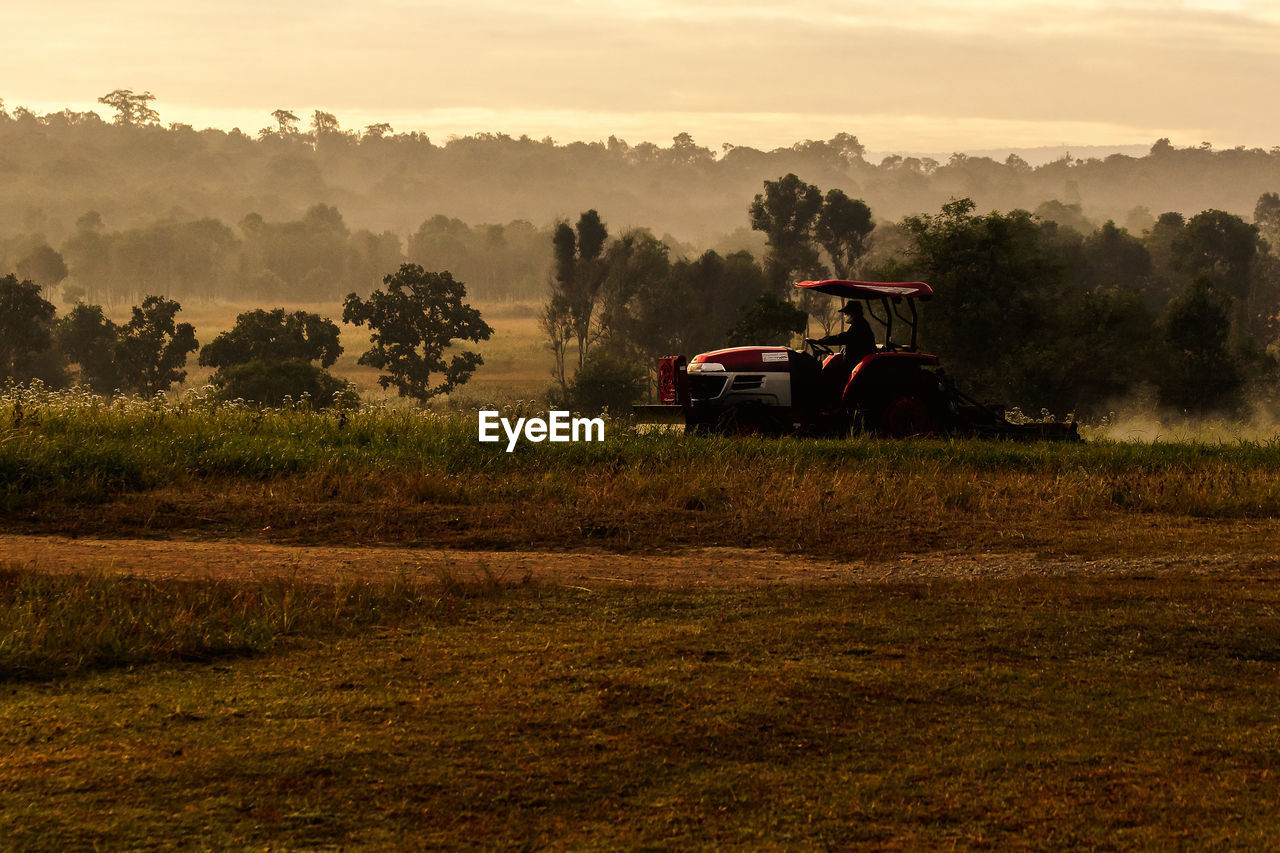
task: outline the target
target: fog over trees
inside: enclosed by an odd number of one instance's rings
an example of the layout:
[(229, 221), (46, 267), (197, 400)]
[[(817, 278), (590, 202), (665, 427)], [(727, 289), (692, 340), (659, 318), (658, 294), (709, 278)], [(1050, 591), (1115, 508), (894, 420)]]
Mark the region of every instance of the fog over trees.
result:
[[(101, 99), (117, 113), (109, 122), (92, 113), (37, 114), (0, 105), (0, 281), (11, 322), (0, 338), (0, 377), (153, 393), (180, 379), (181, 364), (198, 345), (189, 327), (174, 323), (177, 301), (231, 300), (264, 306), (362, 300), (399, 268), (466, 284), (467, 299), (536, 301), (556, 366), (554, 395), (583, 407), (619, 406), (640, 390), (655, 356), (738, 343), (784, 343), (805, 326), (831, 331), (833, 305), (797, 298), (791, 280), (827, 276), (928, 280), (935, 288), (922, 340), (977, 392), (1028, 406), (1095, 414), (1125, 395), (1142, 394), (1165, 409), (1190, 413), (1241, 412), (1245, 399), (1280, 406), (1280, 150), (1177, 148), (1159, 139), (1146, 156), (1054, 161), (1034, 168), (1012, 154), (1005, 162), (956, 154), (948, 162), (892, 157), (870, 164), (857, 137), (847, 134), (767, 152), (731, 145), (713, 153), (683, 133), (665, 147), (647, 143), (557, 143), (489, 134), (437, 142), (381, 124), (345, 131), (335, 115), (318, 111), (308, 120), (281, 108), (256, 135), (160, 124), (152, 93), (117, 89)], [(298, 358), (297, 378), (323, 384), (324, 360)], [(217, 366), (252, 385), (267, 373), (228, 362)], [(288, 316), (279, 308), (268, 319), (288, 332)], [(132, 306), (134, 318), (118, 327), (109, 320)]]
[(1177, 148), (1160, 139), (1146, 156), (1080, 160), (1067, 158), (1033, 168), (1014, 154), (1004, 161), (957, 154), (945, 162), (896, 156), (868, 163), (863, 142), (848, 133), (768, 151), (729, 144), (713, 149), (682, 133), (664, 145), (646, 141), (555, 142), (491, 133), (437, 141), (419, 133), (399, 133), (383, 122), (356, 129), (343, 128), (335, 115), (320, 110), (308, 117), (283, 108), (263, 117), (264, 128), (244, 133), (163, 123), (163, 109), (150, 92), (115, 91), (101, 97), (115, 117), (68, 111), (39, 115), (20, 107), (0, 109), (0, 236), (41, 234), (55, 248), (74, 233), (80, 217), (93, 210), (110, 233), (212, 218), (234, 231), (252, 213), (269, 222), (296, 222), (319, 203), (339, 210), (349, 229), (407, 236), (437, 213), (471, 224), (526, 221), (541, 229), (588, 208), (621, 227), (642, 226), (709, 248), (717, 236), (743, 228), (741, 199), (753, 197), (763, 180), (790, 173), (864, 201), (881, 221), (934, 210), (954, 197), (971, 197), (981, 210), (1034, 209), (1048, 200), (1076, 206), (1095, 224), (1110, 219), (1137, 232), (1152, 212), (1177, 211), (1189, 216), (1209, 208), (1250, 216), (1259, 196), (1280, 186), (1280, 150)]

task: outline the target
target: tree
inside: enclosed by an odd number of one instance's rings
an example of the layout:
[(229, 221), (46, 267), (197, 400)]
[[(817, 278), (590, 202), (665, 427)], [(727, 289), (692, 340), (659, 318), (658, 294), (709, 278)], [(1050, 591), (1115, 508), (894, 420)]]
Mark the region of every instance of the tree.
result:
[(1062, 227), (1071, 229), (1081, 234), (1086, 234), (1093, 231), (1093, 224), (1084, 216), (1081, 204), (1072, 203), (1068, 204), (1058, 200), (1050, 200), (1042, 203), (1035, 209), (1035, 216), (1042, 221), (1055, 223)]
[(53, 288), (67, 277), (68, 270), (61, 254), (47, 245), (42, 243), (23, 257), (16, 265), (16, 272), (21, 278), (30, 280), (45, 288)]
[(140, 306), (133, 307), (131, 319), (121, 328), (115, 352), (122, 387), (148, 397), (167, 391), (173, 384), (183, 382), (187, 372), (181, 368), (186, 364), (188, 354), (198, 348), (193, 326), (188, 323), (176, 323), (175, 318), (181, 307), (177, 301), (154, 295), (145, 297)]
[(322, 316), (301, 310), (286, 315), (284, 309), (263, 310), (257, 309), (239, 315), (233, 328), (215, 338), (200, 351), (200, 364), (216, 370), (211, 380), (223, 400), (244, 400), (278, 407), (288, 398), (297, 401), (306, 396), (320, 409), (348, 400), (354, 393), (349, 385), (326, 371), (342, 354), (337, 325)]
[(61, 378), (61, 371), (52, 348), (52, 332), (56, 311), (53, 305), (41, 297), (41, 287), (30, 281), (21, 280), (11, 274), (0, 279), (0, 381), (27, 382), (35, 378), (56, 384)]
[(1181, 240), (1186, 223), (1185, 216), (1176, 212), (1164, 212), (1158, 216), (1142, 238), (1142, 244), (1147, 250), (1151, 260), (1152, 273), (1144, 290), (1144, 295), (1149, 305), (1158, 312), (1163, 312), (1171, 299), (1184, 288), (1190, 280), (1175, 264), (1175, 247)]
[(363, 289), (375, 286), (381, 281), (385, 270), (397, 268), (405, 260), (400, 237), (392, 231), (385, 231), (378, 235), (365, 228), (350, 236), (349, 245), (349, 278), (353, 285)]
[(1040, 377), (1039, 402), (1054, 411), (1088, 415), (1105, 413), (1104, 407), (1114, 403), (1157, 374), (1159, 345), (1154, 316), (1137, 289), (1121, 286), (1093, 288), (1076, 297), (1062, 301), (1043, 346), (1027, 350), (1027, 375)]
[(700, 164), (710, 164), (714, 162), (714, 155), (710, 149), (698, 146), (691, 135), (686, 132), (682, 132), (673, 138), (673, 143), (669, 153), (670, 161), (675, 165), (690, 166)]
[(108, 239), (102, 234), (103, 224), (100, 215), (95, 211), (89, 211), (77, 219), (75, 233), (65, 241), (62, 247), (62, 253), (68, 262), (76, 283), (84, 289), (84, 297), (94, 302), (107, 300), (110, 295), (111, 273), (111, 262)]
[(856, 136), (845, 132), (838, 132), (827, 144), (830, 149), (839, 155), (844, 162), (850, 165), (864, 162), (864, 157), (866, 149)]
[(823, 196), (818, 188), (789, 173), (778, 180), (764, 182), (764, 193), (756, 195), (749, 209), (752, 229), (766, 233), (769, 250), (765, 262), (765, 274), (778, 295), (787, 294), (791, 274), (797, 271), (806, 276), (821, 278), (825, 273), (814, 245), (813, 229), (823, 204)]
[(408, 246), (408, 261), (429, 268), (459, 270), (470, 262), (470, 246), (473, 236), (471, 228), (462, 220), (438, 214), (421, 223), (416, 232), (410, 236)]
[(232, 330), (221, 333), (200, 350), (199, 365), (220, 368), (252, 361), (281, 362), (292, 359), (319, 361), (322, 367), (329, 368), (342, 352), (337, 325), (330, 320), (301, 310), (287, 314), (282, 307), (270, 310), (258, 309), (239, 314)]
[(793, 304), (769, 292), (760, 296), (743, 314), (741, 318), (728, 335), (728, 342), (732, 345), (787, 345), (793, 335), (804, 331), (808, 317), (807, 313)]
[(349, 263), (352, 259), (349, 242), (350, 234), (341, 214), (335, 207), (317, 203), (309, 208), (301, 220), (268, 224), (259, 214), (250, 214), (241, 221), (240, 226), (248, 253), (253, 260), (287, 284), (286, 295), (301, 300), (336, 298), (353, 284), (349, 278)]
[(299, 120), (298, 116), (289, 110), (281, 109), (277, 109), (271, 114), (278, 124), (278, 132), (281, 137), (287, 137), (297, 133), (297, 127)]
[(1261, 234), (1268, 242), (1273, 252), (1280, 252), (1280, 194), (1273, 192), (1262, 193), (1255, 206), (1254, 221)]
[(137, 94), (128, 89), (117, 89), (99, 98), (98, 102), (118, 111), (113, 123), (123, 126), (138, 126), (158, 122), (158, 113), (147, 105), (156, 98), (150, 91)]
[(1154, 316), (1138, 289), (1151, 262), (1143, 245), (1109, 222), (1085, 239), (1072, 230), (1020, 210), (975, 215), (973, 201), (964, 198), (944, 205), (939, 215), (908, 217), (903, 224), (912, 241), (910, 273), (931, 282), (936, 297), (926, 304), (925, 346), (939, 355), (947, 369), (960, 378), (966, 390), (1035, 411), (1045, 406), (1057, 412), (1094, 412), (1153, 378), (1158, 347)]
[[(387, 372), (378, 381), (384, 389), (394, 385), (401, 396), (408, 396), (422, 402), (465, 383), (483, 360), (479, 354), (471, 351), (458, 352), (446, 363), (444, 353), (455, 340), (476, 342), (489, 339), (493, 330), (482, 320), (480, 312), (465, 303), (465, 285), (454, 280), (449, 272), (427, 272), (415, 264), (403, 264), (398, 271), (384, 279), (385, 291), (374, 291), (367, 300), (351, 292), (344, 302), (343, 322), (370, 326), (372, 347), (359, 358), (359, 362)], [(432, 374), (441, 374), (442, 380), (432, 386)]]
[(1122, 228), (1118, 228), (1112, 220), (1108, 220), (1084, 240), (1081, 248), (1085, 279), (1091, 287), (1107, 287), (1120, 286), (1135, 288), (1143, 285), (1153, 269), (1150, 254), (1140, 241)]
[(1168, 353), (1166, 365), (1156, 380), (1162, 404), (1190, 414), (1204, 414), (1236, 411), (1243, 402), (1244, 367), (1230, 346), (1232, 297), (1214, 288), (1207, 276), (1202, 276), (1195, 279), (1180, 295), (1171, 301), (1159, 327)]
[(543, 329), (547, 332), (557, 359), (555, 374), (562, 387), (567, 388), (564, 362), (570, 334), (577, 345), (578, 368), (584, 364), (595, 335), (596, 312), (602, 286), (607, 275), (608, 265), (602, 254), (609, 232), (594, 208), (581, 214), (575, 229), (566, 222), (559, 223), (552, 235), (555, 264), (555, 283), (541, 317)]
[[(648, 231), (637, 229), (626, 232), (611, 245), (606, 254), (607, 276), (601, 292), (600, 328), (609, 345), (615, 350), (649, 360), (655, 349), (668, 349), (671, 345), (662, 330), (677, 319), (672, 310), (679, 298), (670, 279), (671, 265), (668, 246)], [(675, 314), (686, 316), (691, 312), (677, 310)]]
[(1211, 284), (1229, 294), (1236, 300), (1248, 299), (1251, 267), (1259, 249), (1258, 226), (1247, 223), (1236, 215), (1218, 210), (1206, 210), (1189, 219), (1173, 248), (1175, 261), (1183, 271), (1193, 276), (1207, 276)]
[(1026, 211), (974, 215), (974, 202), (967, 197), (944, 204), (939, 214), (908, 217), (902, 223), (913, 242), (911, 253), (915, 272), (933, 285), (935, 299), (929, 303), (924, 331), (928, 343), (969, 387), (984, 395), (998, 395), (1023, 405), (1043, 405), (1044, 381), (1037, 370), (1028, 369), (1040, 361), (1039, 352), (1054, 338), (1063, 292), (1063, 266), (1044, 239), (1043, 227)]
[(569, 343), (573, 338), (573, 318), (567, 296), (553, 286), (547, 300), (539, 314), (539, 325), (548, 337), (548, 345), (553, 355), (552, 375), (563, 391), (567, 391), (568, 381), (566, 362)]
[[(671, 344), (658, 353), (656, 346), (649, 354), (650, 362), (658, 356), (679, 352), (697, 352), (722, 347), (733, 329), (769, 290), (769, 285), (759, 264), (749, 252), (741, 251), (722, 256), (712, 250), (695, 259), (678, 261), (672, 265), (668, 293), (655, 293), (647, 313), (650, 325), (669, 339)], [(763, 335), (776, 335), (777, 324), (766, 324)], [(749, 343), (759, 343), (765, 338), (752, 338)], [(756, 328), (752, 321), (748, 321), (747, 327)], [(697, 310), (688, 310), (691, 305), (699, 306)], [(775, 298), (774, 303), (786, 303)], [(789, 325), (784, 316), (783, 326)]]
[(351, 395), (350, 386), (331, 375), (327, 370), (342, 352), (337, 324), (316, 314), (302, 311), (287, 314), (283, 308), (268, 310), (259, 309), (239, 314), (234, 328), (219, 335), (200, 351), (199, 364), (217, 368), (212, 380), (222, 399), (241, 399), (267, 405), (281, 405), (287, 397), (297, 401), (307, 395), (317, 407), (327, 407)]
[(331, 113), (319, 110), (315, 110), (313, 114), (312, 123), (312, 128), (317, 137), (327, 134), (335, 134), (340, 132), (339, 122), (336, 116)]
[(68, 361), (79, 366), (79, 381), (99, 394), (110, 394), (120, 387), (120, 379), (116, 364), (116, 348), (120, 333), (118, 327), (105, 316), (100, 305), (76, 304), (57, 324), (56, 339), (58, 347)]
[(836, 278), (849, 279), (857, 263), (869, 248), (868, 238), (875, 227), (870, 209), (862, 200), (849, 198), (841, 189), (831, 189), (827, 193), (815, 223), (815, 234), (817, 242), (828, 252)]
[[(621, 235), (606, 251), (607, 275), (603, 290), (599, 324), (603, 340), (595, 346), (608, 349), (611, 357), (626, 356), (642, 366), (652, 366), (659, 356), (680, 352), (691, 353), (723, 346), (733, 325), (742, 318), (744, 310), (769, 289), (761, 268), (749, 252), (735, 252), (725, 257), (711, 250), (694, 259), (670, 260), (671, 247), (645, 230), (632, 230)], [(762, 334), (777, 334), (773, 325)]]
[(1234, 307), (1233, 326), (1238, 331), (1258, 337), (1264, 334), (1274, 315), (1276, 306), (1255, 300), (1253, 290), (1253, 275), (1255, 263), (1261, 252), (1262, 244), (1258, 227), (1233, 214), (1213, 209), (1204, 211), (1190, 218), (1173, 246), (1175, 265), (1189, 276), (1207, 277), (1212, 286), (1231, 295)]
[[(814, 231), (816, 240), (825, 250), (832, 263), (835, 278), (850, 279), (857, 264), (870, 248), (869, 237), (875, 227), (870, 209), (863, 201), (849, 198), (842, 190), (833, 189), (828, 191), (816, 221)], [(838, 301), (805, 290), (798, 298), (805, 311), (822, 326), (825, 334), (830, 334), (837, 316)]]

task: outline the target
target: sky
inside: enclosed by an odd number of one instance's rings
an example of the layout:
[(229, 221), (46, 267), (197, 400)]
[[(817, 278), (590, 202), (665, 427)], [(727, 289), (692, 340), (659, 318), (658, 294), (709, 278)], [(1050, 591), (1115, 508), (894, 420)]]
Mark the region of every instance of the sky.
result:
[(280, 107), (307, 119), (316, 108), (334, 113), (345, 129), (386, 121), (398, 131), (423, 131), (435, 140), (487, 131), (567, 141), (618, 138), (664, 144), (681, 131), (714, 150), (727, 143), (768, 149), (848, 131), (874, 151), (950, 151), (1007, 147), (1147, 144), (1166, 136), (1176, 145), (1271, 147), (1280, 143), (1280, 113), (1272, 100), (1273, 83), (1280, 78), (1280, 3), (1243, 0), (1016, 2), (862, 2), (855, 0), (562, 0), (558, 3), (518, 0), (126, 0), (4, 0), (4, 48), (0, 52), (0, 96), (9, 110), (22, 105), (42, 114), (67, 108), (112, 114), (95, 99), (116, 88), (153, 92), (161, 121), (258, 132)]

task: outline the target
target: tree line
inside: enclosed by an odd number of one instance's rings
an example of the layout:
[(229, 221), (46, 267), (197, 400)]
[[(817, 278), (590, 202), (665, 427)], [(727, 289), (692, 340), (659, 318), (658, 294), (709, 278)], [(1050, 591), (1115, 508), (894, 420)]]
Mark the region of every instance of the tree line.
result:
[(1136, 234), (1150, 211), (1196, 212), (1216, 208), (1247, 217), (1257, 196), (1280, 184), (1280, 149), (1181, 147), (1157, 139), (1144, 156), (1071, 157), (1033, 166), (1015, 154), (1001, 159), (960, 154), (938, 159), (894, 155), (872, 159), (856, 134), (845, 133), (768, 150), (677, 135), (668, 142), (609, 140), (565, 143), (490, 132), (436, 141), (418, 132), (398, 132), (384, 122), (344, 129), (336, 115), (319, 109), (307, 116), (283, 107), (263, 117), (263, 128), (225, 131), (164, 122), (163, 102), (151, 93), (119, 90), (103, 95), (104, 113), (69, 111), (42, 114), (0, 103), (0, 234), (43, 233), (55, 247), (74, 232), (77, 219), (89, 209), (126, 232), (159, 220), (240, 222), (253, 211), (272, 222), (292, 221), (317, 204), (340, 208), (357, 229), (408, 234), (430, 213), (445, 211), (467, 222), (551, 222), (574, 211), (596, 208), (607, 221), (648, 227), (711, 247), (715, 236), (741, 226), (741, 204), (767, 179), (792, 172), (865, 201), (885, 222), (938, 209), (951, 198), (971, 197), (980, 210), (1033, 209), (1046, 198), (1077, 205), (1095, 222), (1111, 219)]
[[(176, 321), (182, 307), (176, 300), (154, 295), (145, 297), (127, 322), (119, 325), (106, 317), (101, 306), (80, 302), (60, 318), (54, 305), (42, 297), (40, 285), (11, 274), (0, 278), (0, 384), (39, 382), (52, 389), (79, 386), (107, 396), (127, 394), (149, 397), (166, 392), (186, 379), (188, 355), (199, 350), (199, 365), (214, 368), (211, 381), (216, 399), (271, 405), (307, 399), (316, 407), (356, 404), (359, 398), (350, 383), (337, 379), (328, 370), (342, 353), (339, 327), (330, 319), (303, 310), (257, 309), (240, 313), (233, 327), (201, 347), (192, 324)], [(378, 380), (383, 389), (394, 387), (399, 395), (423, 402), (466, 383), (483, 358), (461, 347), (464, 342), (487, 340), (493, 331), (465, 300), (465, 287), (447, 272), (428, 272), (415, 264), (403, 264), (368, 296), (349, 292), (343, 303), (343, 322), (369, 327), (371, 346), (357, 361), (383, 371)]]
[(712, 250), (695, 259), (672, 259), (668, 246), (644, 230), (628, 230), (613, 239), (595, 209), (555, 229), (555, 280), (541, 317), (555, 359), (555, 395), (585, 407), (623, 407), (639, 394), (650, 366), (663, 354), (700, 352), (731, 344), (794, 344), (811, 321), (830, 332), (835, 299), (795, 293), (791, 281), (831, 277), (929, 281), (937, 296), (922, 307), (921, 346), (937, 354), (963, 387), (980, 396), (1025, 408), (1095, 417), (1125, 400), (1140, 396), (1166, 411), (1192, 415), (1245, 413), (1249, 403), (1277, 404), (1280, 374), (1276, 351), (1280, 329), (1280, 195), (1265, 192), (1256, 200), (1253, 221), (1213, 208), (1196, 214), (1162, 213), (1137, 235), (1110, 220), (1091, 228), (1078, 206), (1052, 202), (1030, 210), (979, 212), (971, 198), (952, 199), (935, 213), (906, 216), (896, 222), (873, 222), (869, 206), (834, 189), (827, 192), (791, 174), (767, 182), (747, 211), (751, 226), (766, 236), (767, 250), (760, 261), (746, 252), (722, 256)]
[(405, 240), (393, 232), (352, 231), (337, 208), (318, 203), (297, 220), (273, 222), (254, 212), (243, 218), (234, 229), (217, 219), (160, 222), (124, 230), (110, 230), (99, 213), (93, 210), (78, 217), (74, 231), (56, 249), (39, 233), (0, 239), (0, 270), (37, 283), (70, 304), (82, 300), (109, 307), (139, 301), (144, 295), (160, 293), (178, 299), (200, 300), (318, 302), (338, 300), (351, 290), (367, 291), (378, 284), (386, 273), (407, 262), (438, 270), (449, 269), (472, 284), (474, 297), (487, 300), (534, 298), (543, 290), (545, 268), (551, 256), (549, 232), (524, 221), (473, 226), (440, 214), (423, 221)]

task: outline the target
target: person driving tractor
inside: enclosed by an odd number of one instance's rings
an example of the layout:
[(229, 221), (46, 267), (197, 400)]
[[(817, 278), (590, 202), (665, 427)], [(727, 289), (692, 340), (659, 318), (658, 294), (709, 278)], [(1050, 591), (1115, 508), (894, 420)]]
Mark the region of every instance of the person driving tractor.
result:
[(847, 329), (839, 333), (808, 341), (826, 347), (843, 346), (842, 353), (827, 359), (822, 366), (822, 375), (829, 392), (838, 395), (854, 367), (864, 358), (877, 350), (875, 335), (865, 317), (860, 302), (850, 300), (839, 311), (846, 316)]
[(844, 347), (844, 360), (850, 369), (858, 364), (865, 356), (875, 352), (877, 348), (875, 336), (868, 322), (864, 317), (861, 303), (849, 300), (839, 311), (847, 317), (847, 328), (840, 333), (814, 340), (815, 343), (825, 346), (833, 346), (838, 345)]

